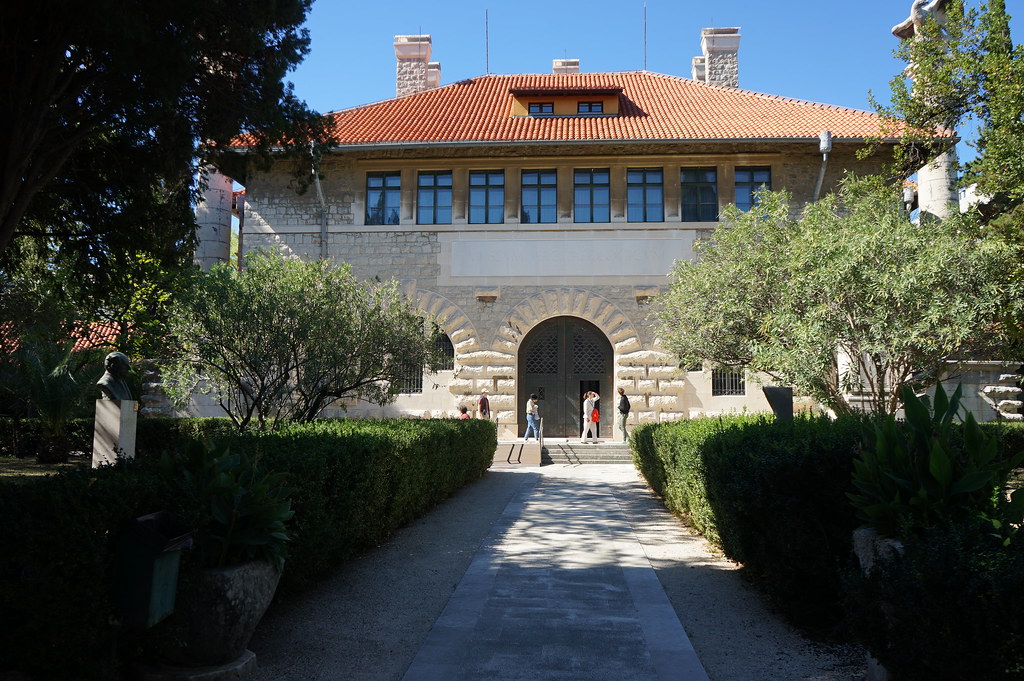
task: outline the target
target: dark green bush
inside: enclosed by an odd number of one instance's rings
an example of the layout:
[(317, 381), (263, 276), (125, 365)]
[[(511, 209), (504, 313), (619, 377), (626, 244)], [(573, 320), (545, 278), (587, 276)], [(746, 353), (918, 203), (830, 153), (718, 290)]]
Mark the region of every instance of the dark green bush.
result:
[[(496, 426), (487, 420), (389, 421), (327, 420), (288, 427), (274, 433), (241, 433), (221, 426), (220, 420), (182, 421), (140, 418), (137, 461), (97, 470), (86, 469), (14, 483), (0, 481), (0, 674), (11, 669), (25, 672), (39, 679), (120, 679), (141, 650), (162, 634), (160, 625), (144, 635), (113, 624), (112, 567), (114, 545), (135, 517), (166, 509), (188, 519), (196, 512), (186, 507), (179, 476), (160, 475), (158, 455), (184, 445), (192, 438), (206, 435), (256, 459), (262, 471), (282, 473), (293, 492), (295, 516), (287, 529), (292, 539), (279, 593), (287, 593), (316, 580), (344, 560), (386, 540), (388, 535), (485, 473), (496, 449)], [(200, 563), (187, 553), (183, 556), (181, 584)]]
[(970, 519), (932, 527), (905, 541), (902, 556), (876, 564), (868, 578), (856, 570), (848, 575), (846, 607), (856, 633), (876, 658), (901, 681), (962, 681), (966, 679), (992, 681), (1024, 678), (1024, 559), (1024, 542), (1019, 538), (1004, 547), (1001, 537), (991, 535), (991, 526), (980, 519)]
[(688, 519), (699, 532), (744, 566), (746, 575), (773, 599), (778, 608), (795, 622), (816, 627), (833, 627), (839, 623), (840, 572), (851, 560), (851, 534), (858, 524), (847, 498), (853, 454), (860, 437), (861, 419), (798, 418), (791, 422), (776, 423), (767, 415), (694, 420), (654, 426), (642, 430), (634, 451), (638, 466), (669, 509)]

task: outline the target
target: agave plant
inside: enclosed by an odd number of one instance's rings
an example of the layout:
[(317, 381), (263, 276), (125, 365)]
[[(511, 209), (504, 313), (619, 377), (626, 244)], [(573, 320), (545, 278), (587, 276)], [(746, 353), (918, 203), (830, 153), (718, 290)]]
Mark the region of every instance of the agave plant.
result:
[(940, 382), (936, 387), (933, 406), (926, 398), (917, 397), (909, 387), (903, 387), (901, 396), (906, 420), (899, 424), (892, 415), (866, 426), (860, 456), (854, 463), (853, 484), (857, 491), (848, 495), (865, 525), (891, 537), (935, 525), (938, 521), (979, 514), (991, 519), (997, 528), (1008, 522), (1019, 524), (1024, 508), (1024, 493), (1005, 498), (1002, 491), (1008, 476), (1024, 460), (1024, 452), (1005, 455), (997, 438), (986, 436), (970, 412), (962, 419), (962, 428), (955, 427), (961, 408), (962, 387), (958, 386), (952, 396), (947, 396)]

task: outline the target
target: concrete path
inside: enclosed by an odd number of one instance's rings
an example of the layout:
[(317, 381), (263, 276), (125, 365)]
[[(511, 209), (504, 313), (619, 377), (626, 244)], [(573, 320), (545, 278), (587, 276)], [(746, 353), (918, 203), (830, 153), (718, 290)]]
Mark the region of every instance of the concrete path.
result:
[(735, 565), (715, 554), (701, 538), (691, 534), (656, 500), (631, 465), (556, 466), (494, 469), (379, 547), (346, 564), (310, 592), (271, 607), (249, 647), (258, 656), (258, 681), (543, 681), (552, 680), (797, 681), (852, 681), (863, 677), (862, 652), (827, 649), (800, 636), (770, 612), (761, 596), (740, 578)]
[(613, 494), (613, 486), (636, 475), (631, 466), (594, 466), (566, 470), (551, 468), (519, 491), (495, 525), (405, 675), (404, 681), (530, 680), (535, 681), (581, 679), (617, 681), (707, 681), (707, 677), (663, 589)]

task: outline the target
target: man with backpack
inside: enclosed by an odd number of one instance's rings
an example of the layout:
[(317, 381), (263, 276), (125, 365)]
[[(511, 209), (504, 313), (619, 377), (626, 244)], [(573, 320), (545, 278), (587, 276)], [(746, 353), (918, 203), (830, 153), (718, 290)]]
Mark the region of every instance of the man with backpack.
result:
[(628, 434), (626, 429), (626, 425), (631, 406), (630, 402), (625, 393), (624, 388), (618, 388), (619, 400), (618, 404), (619, 420), (619, 424), (623, 437), (623, 442), (628, 442)]

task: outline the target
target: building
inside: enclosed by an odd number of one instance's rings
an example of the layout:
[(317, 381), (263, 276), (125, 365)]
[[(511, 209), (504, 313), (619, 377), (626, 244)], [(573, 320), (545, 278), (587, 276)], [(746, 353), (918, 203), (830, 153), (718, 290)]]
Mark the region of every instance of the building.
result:
[[(410, 378), (407, 390), (392, 406), (349, 404), (350, 415), (447, 416), (487, 388), (501, 438), (519, 437), (526, 427), (522, 407), (531, 392), (540, 395), (546, 436), (578, 435), (583, 391), (597, 390), (610, 414), (616, 387), (624, 386), (633, 406), (633, 422), (657, 422), (741, 410), (769, 410), (759, 385), (752, 377), (700, 367), (682, 367), (660, 347), (646, 303), (665, 288), (674, 260), (693, 258), (693, 243), (715, 227), (720, 209), (730, 203), (749, 208), (761, 187), (789, 190), (799, 204), (832, 190), (846, 172), (873, 173), (889, 158), (894, 140), (887, 140), (871, 159), (858, 159), (856, 153), (882, 129), (876, 114), (738, 89), (739, 28), (702, 30), (702, 55), (692, 60), (692, 79), (649, 72), (584, 73), (577, 59), (554, 60), (552, 74), (487, 75), (439, 87), (440, 67), (432, 61), (430, 36), (396, 36), (396, 98), (327, 114), (340, 143), (320, 164), (315, 191), (297, 194), (284, 167), (245, 176), (243, 248), (270, 247), (287, 256), (349, 261), (358, 277), (398, 278), (420, 309), (437, 317), (451, 344), (452, 370)], [(213, 178), (200, 261), (226, 259), (223, 218), (232, 195), (230, 179)]]

